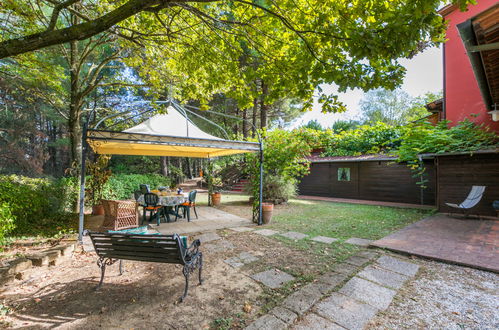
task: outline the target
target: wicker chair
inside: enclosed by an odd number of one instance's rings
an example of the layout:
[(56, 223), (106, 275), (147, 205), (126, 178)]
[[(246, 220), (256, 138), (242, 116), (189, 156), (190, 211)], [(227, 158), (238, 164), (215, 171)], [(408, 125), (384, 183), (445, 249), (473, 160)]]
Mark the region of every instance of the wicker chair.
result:
[(138, 227), (139, 223), (138, 217), (137, 202), (130, 200), (102, 200), (105, 212), (105, 217), (103, 225), (103, 228), (109, 230), (120, 230), (130, 228), (134, 228)]

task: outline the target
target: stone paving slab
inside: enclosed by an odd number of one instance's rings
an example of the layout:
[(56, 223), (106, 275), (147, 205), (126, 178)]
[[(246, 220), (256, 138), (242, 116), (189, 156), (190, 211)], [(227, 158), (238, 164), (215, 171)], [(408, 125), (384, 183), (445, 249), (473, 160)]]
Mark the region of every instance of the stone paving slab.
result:
[(356, 266), (346, 263), (342, 263), (335, 265), (335, 266), (333, 270), (336, 272), (348, 275), (351, 275), (357, 272), (359, 268)]
[(333, 293), (332, 295), (321, 302), (315, 307), (316, 313), (323, 317), (332, 321), (348, 329), (362, 329), (377, 312), (377, 309), (367, 304), (362, 303), (344, 295), (337, 293)]
[(381, 267), (391, 271), (412, 277), (418, 272), (419, 266), (413, 263), (389, 256), (382, 256), (377, 259), (376, 263), (380, 265)]
[(286, 329), (287, 327), (286, 323), (285, 323), (273, 315), (267, 314), (263, 316), (262, 316), (245, 328), (247, 330), (275, 330)]
[(396, 273), (371, 265), (362, 270), (362, 271), (356, 275), (370, 281), (375, 282), (384, 286), (390, 287), (394, 289), (400, 289), (409, 277)]
[(244, 265), (258, 260), (259, 258), (255, 256), (248, 252), (241, 252), (239, 255), (228, 259), (224, 260), (224, 262), (235, 268), (238, 268), (243, 266)]
[(366, 258), (371, 260), (379, 256), (379, 252), (378, 254), (376, 251), (364, 250), (366, 251), (361, 251), (355, 255)]
[(318, 315), (313, 313), (309, 313), (295, 325), (290, 329), (297, 330), (339, 330), (346, 329)]
[(354, 255), (345, 260), (345, 262), (359, 267), (364, 265), (365, 264), (370, 261), (370, 259), (361, 257), (356, 255)]
[(331, 289), (337, 286), (343, 282), (348, 276), (349, 275), (342, 273), (330, 272), (322, 275), (318, 278), (318, 282), (325, 283), (329, 285), (330, 285)]
[(293, 323), (297, 318), (298, 316), (296, 313), (288, 309), (281, 306), (276, 307), (270, 311), (270, 313), (286, 323), (289, 324)]
[(245, 264), (247, 264), (258, 260), (259, 258), (248, 252), (241, 252), (239, 255), (239, 259)]
[(212, 241), (221, 239), (221, 236), (214, 232), (208, 232), (206, 233), (205, 233), (196, 237), (198, 239), (203, 243)]
[(280, 232), (268, 229), (261, 229), (259, 230), (255, 230), (254, 233), (265, 236), (271, 236), (275, 234), (277, 234)]
[(353, 237), (354, 238), (350, 238), (344, 242), (346, 243), (361, 246), (366, 247), (370, 245), (373, 241), (374, 240), (370, 240), (361, 238), (357, 238)]
[(367, 303), (375, 308), (383, 310), (387, 308), (390, 304), (392, 300), (396, 293), (396, 291), (381, 286), (372, 282), (363, 279), (358, 277), (354, 277), (348, 281), (339, 291), (345, 295), (360, 301)]
[(233, 258), (226, 259), (223, 261), (227, 264), (233, 267), (234, 268), (238, 268), (244, 266), (244, 265), (238, 257), (231, 257)]
[(234, 228), (230, 228), (230, 230), (238, 232), (246, 232), (255, 230), (255, 228), (251, 227), (232, 227)]
[(300, 240), (305, 238), (309, 236), (307, 235), (302, 233), (290, 231), (282, 234), (280, 234), (280, 235), (287, 238), (295, 240)]
[(251, 275), (251, 278), (273, 289), (281, 287), (284, 284), (295, 279), (292, 275), (291, 275), (276, 269), (272, 269), (257, 274)]
[(310, 239), (317, 242), (325, 243), (326, 244), (330, 244), (336, 241), (338, 241), (338, 239), (330, 237), (322, 236), (317, 236)]
[(287, 308), (295, 312), (300, 315), (309, 310), (315, 303), (319, 301), (322, 296), (322, 294), (317, 286), (311, 285), (310, 284), (297, 291), (292, 294), (285, 299), (282, 305)]
[(204, 248), (209, 250), (213, 252), (222, 252), (234, 249), (235, 248), (234, 244), (229, 241), (225, 240), (221, 240), (214, 244), (208, 244), (204, 245)]

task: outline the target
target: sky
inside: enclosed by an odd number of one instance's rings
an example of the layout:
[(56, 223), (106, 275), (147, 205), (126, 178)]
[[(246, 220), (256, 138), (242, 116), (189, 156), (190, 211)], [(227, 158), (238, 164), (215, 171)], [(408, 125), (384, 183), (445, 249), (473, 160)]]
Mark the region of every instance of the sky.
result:
[[(411, 59), (403, 59), (399, 61), (407, 70), (404, 82), (401, 88), (413, 97), (419, 96), (428, 92), (438, 92), (442, 90), (443, 83), (442, 52), (441, 48), (432, 47), (417, 55)], [(350, 90), (345, 93), (338, 93), (339, 100), (346, 104), (348, 111), (337, 114), (323, 114), (320, 110), (320, 106), (315, 99), (313, 110), (306, 113), (295, 121), (290, 128), (295, 128), (307, 123), (312, 120), (318, 120), (323, 127), (331, 127), (334, 122), (338, 120), (354, 120), (359, 118), (360, 114), (359, 103), (364, 94), (361, 89)], [(336, 89), (333, 85), (321, 86), (325, 92), (329, 92), (334, 93)]]

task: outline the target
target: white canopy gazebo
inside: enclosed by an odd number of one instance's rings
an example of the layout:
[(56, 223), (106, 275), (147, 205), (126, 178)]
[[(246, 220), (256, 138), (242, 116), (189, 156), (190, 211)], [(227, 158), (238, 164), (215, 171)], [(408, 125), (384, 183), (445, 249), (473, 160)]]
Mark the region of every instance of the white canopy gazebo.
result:
[[(85, 159), (88, 146), (97, 154), (120, 155), (169, 156), (203, 158), (211, 159), (215, 157), (253, 152), (260, 152), (260, 194), (258, 210), (258, 224), (262, 224), (262, 212), (261, 208), (262, 198), (263, 156), (263, 142), (236, 141), (219, 138), (204, 132), (189, 119), (187, 112), (193, 113), (173, 101), (168, 101), (167, 114), (157, 114), (145, 121), (131, 128), (121, 131), (114, 131), (98, 129), (99, 125), (106, 119), (117, 115), (109, 116), (99, 121), (93, 130), (84, 125), (83, 136), (80, 199), (79, 238), (82, 239), (84, 219), (85, 169)], [(214, 123), (198, 115), (197, 116), (213, 124)]]

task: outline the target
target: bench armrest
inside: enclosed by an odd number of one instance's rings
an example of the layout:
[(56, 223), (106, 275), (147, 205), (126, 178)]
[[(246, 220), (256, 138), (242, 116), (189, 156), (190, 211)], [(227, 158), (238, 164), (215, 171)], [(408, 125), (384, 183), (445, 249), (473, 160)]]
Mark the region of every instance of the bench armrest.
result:
[(186, 248), (185, 252), (185, 256), (186, 260), (189, 260), (197, 254), (198, 254), (201, 243), (199, 239), (197, 239), (193, 241), (190, 246)]

